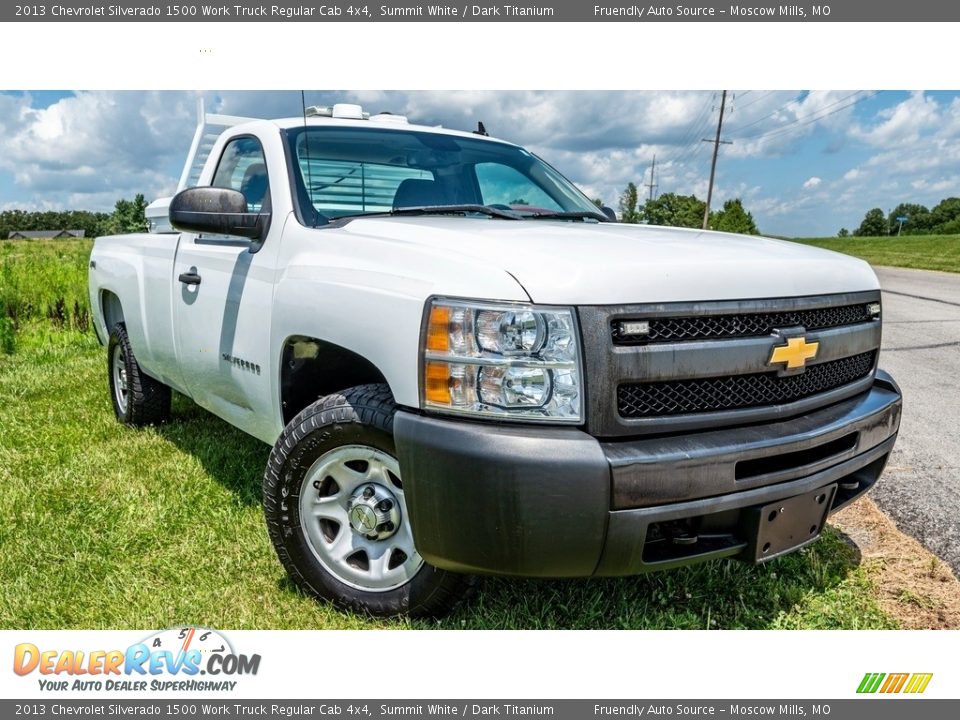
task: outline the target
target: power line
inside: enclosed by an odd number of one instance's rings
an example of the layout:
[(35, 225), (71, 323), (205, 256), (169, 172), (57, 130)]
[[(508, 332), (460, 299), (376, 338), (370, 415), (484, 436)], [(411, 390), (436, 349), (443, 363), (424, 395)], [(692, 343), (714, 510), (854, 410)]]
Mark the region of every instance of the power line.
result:
[[(855, 91), (844, 96), (834, 101), (803, 116), (796, 117), (788, 123), (772, 129), (755, 132), (741, 137), (743, 140), (758, 138), (769, 135), (777, 134), (783, 131), (797, 127), (801, 127), (805, 125), (827, 116), (870, 97), (871, 96), (863, 96), (859, 99), (853, 102), (838, 108), (837, 106), (842, 104), (864, 91)], [(837, 108), (836, 110), (832, 112), (821, 115), (825, 111), (832, 108)]]
[(715, 94), (711, 92), (708, 96), (705, 102), (689, 126), (680, 144), (685, 146), (694, 139), (695, 136), (699, 133), (697, 129), (707, 117), (708, 118), (713, 105)]
[(751, 122), (729, 131), (729, 135), (735, 135), (746, 129), (754, 126), (767, 119), (772, 117), (781, 111), (786, 109), (792, 103), (799, 101), (801, 97), (800, 95), (792, 98), (787, 102), (765, 115), (758, 118)]
[[(741, 111), (745, 108), (757, 103), (768, 97), (777, 91), (769, 90), (765, 91), (751, 101), (740, 106)], [(740, 99), (745, 97), (752, 91), (748, 91), (741, 94)]]
[(695, 157), (699, 152), (702, 146), (700, 138), (710, 125), (710, 111), (712, 108), (712, 95), (698, 117), (696, 123), (692, 128), (692, 132), (687, 135), (682, 147), (677, 156), (673, 161), (676, 165), (681, 165), (686, 163)]
[[(757, 141), (761, 141), (794, 131), (819, 121), (874, 97), (883, 91), (874, 91), (823, 114), (818, 114), (827, 108), (834, 107), (837, 103), (832, 103), (809, 116), (802, 118), (803, 122), (798, 119), (789, 124), (760, 135), (749, 136), (743, 139), (755, 138)], [(848, 99), (862, 91), (846, 96)]]
[(679, 163), (689, 155), (692, 149), (698, 148), (700, 144), (699, 139), (700, 136), (709, 124), (709, 118), (714, 96), (712, 93), (689, 126), (687, 131), (678, 145), (680, 149), (677, 153), (677, 159), (675, 162)]
[(859, 94), (862, 91), (854, 91), (829, 104), (822, 107), (802, 117), (798, 116), (786, 124), (772, 130), (762, 130), (743, 136), (743, 139), (748, 139), (784, 129), (809, 118), (814, 115), (839, 104)]
[(712, 103), (716, 97), (716, 93), (712, 93), (702, 113), (697, 118), (698, 122), (693, 128), (693, 132), (691, 140), (683, 149), (681, 153), (675, 158), (670, 160), (671, 164), (678, 168), (687, 165), (693, 165), (699, 162), (699, 157), (705, 145), (701, 138), (704, 132), (708, 130), (711, 124), (710, 111), (716, 107)]
[(751, 91), (747, 90), (739, 93), (732, 91), (728, 91), (728, 115), (733, 115), (739, 107), (741, 99), (749, 95)]
[(688, 163), (695, 159), (699, 154), (702, 148), (702, 142), (699, 137), (709, 129), (710, 123), (702, 123), (698, 129), (697, 138), (688, 145), (682, 155), (678, 156), (673, 162), (677, 165), (683, 165)]

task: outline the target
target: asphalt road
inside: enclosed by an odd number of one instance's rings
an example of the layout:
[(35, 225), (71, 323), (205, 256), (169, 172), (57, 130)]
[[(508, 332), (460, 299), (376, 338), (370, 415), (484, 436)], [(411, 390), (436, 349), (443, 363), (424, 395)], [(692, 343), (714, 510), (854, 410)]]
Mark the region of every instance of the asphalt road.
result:
[(892, 374), (900, 385), (904, 396), (904, 409), (898, 442), (883, 477), (872, 492), (873, 499), (899, 526), (948, 563), (960, 576), (960, 274), (881, 267), (876, 269), (883, 289), (884, 333), (880, 366)]

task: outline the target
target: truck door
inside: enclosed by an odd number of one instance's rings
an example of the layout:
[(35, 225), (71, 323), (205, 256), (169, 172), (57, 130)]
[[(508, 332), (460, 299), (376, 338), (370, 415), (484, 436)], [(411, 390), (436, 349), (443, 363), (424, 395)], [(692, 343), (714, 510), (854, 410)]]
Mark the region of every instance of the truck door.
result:
[[(174, 264), (174, 300), (178, 358), (187, 390), (197, 403), (251, 434), (262, 436), (273, 420), (269, 349), (272, 293), (281, 223), (271, 222), (268, 234), (258, 252), (250, 252), (250, 241), (237, 237), (182, 233)], [(270, 212), (271, 204), (269, 179), (262, 145), (254, 136), (240, 136), (225, 145), (211, 184), (238, 190), (246, 196), (250, 212)]]

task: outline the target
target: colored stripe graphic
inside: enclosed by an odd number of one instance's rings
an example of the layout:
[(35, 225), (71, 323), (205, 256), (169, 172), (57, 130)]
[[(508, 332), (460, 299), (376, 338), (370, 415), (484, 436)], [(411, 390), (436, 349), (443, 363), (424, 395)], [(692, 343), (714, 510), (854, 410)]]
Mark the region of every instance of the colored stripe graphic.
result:
[(923, 693), (932, 678), (933, 674), (931, 673), (914, 673), (904, 692), (907, 693)]
[(880, 693), (899, 693), (909, 677), (909, 673), (893, 673), (888, 675), (886, 680), (880, 689)]
[(885, 676), (885, 673), (866, 673), (857, 690), (857, 693), (872, 693), (876, 692)]
[(859, 694), (872, 694), (878, 692), (882, 694), (896, 694), (901, 693), (916, 694), (923, 693), (933, 677), (933, 673), (893, 673), (889, 674), (879, 673), (866, 673), (855, 691)]

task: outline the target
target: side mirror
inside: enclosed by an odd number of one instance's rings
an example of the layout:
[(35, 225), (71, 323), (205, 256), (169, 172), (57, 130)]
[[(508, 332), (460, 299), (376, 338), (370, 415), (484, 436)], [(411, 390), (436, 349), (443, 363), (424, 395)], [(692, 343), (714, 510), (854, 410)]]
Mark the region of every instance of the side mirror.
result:
[(261, 240), (266, 234), (267, 223), (270, 217), (268, 213), (249, 213), (245, 196), (240, 192), (232, 189), (211, 187), (194, 187), (183, 190), (172, 199), (169, 206), (169, 219), (172, 226), (181, 231), (239, 236), (253, 240)]
[(611, 208), (607, 206), (603, 206), (600, 211), (612, 222), (618, 222), (617, 217), (615, 211)]

